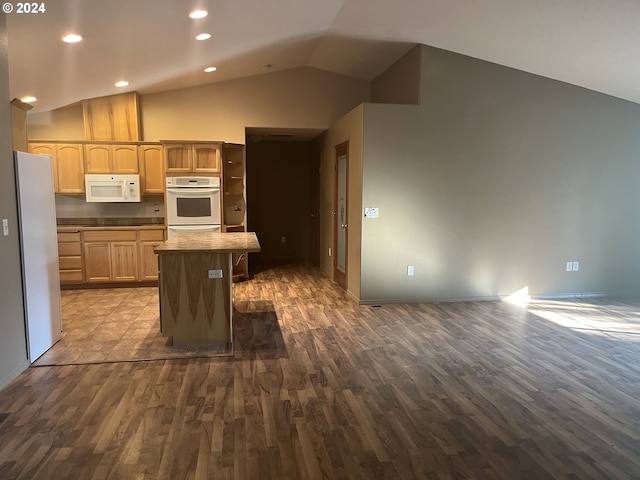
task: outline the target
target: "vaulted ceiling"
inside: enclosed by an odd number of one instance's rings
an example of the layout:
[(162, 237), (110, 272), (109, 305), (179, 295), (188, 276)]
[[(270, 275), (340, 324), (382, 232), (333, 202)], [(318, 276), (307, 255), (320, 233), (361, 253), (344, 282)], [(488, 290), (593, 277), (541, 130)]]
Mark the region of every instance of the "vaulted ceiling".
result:
[[(43, 13), (7, 13), (11, 98), (35, 95), (34, 111), (45, 111), (89, 98), (135, 90), (143, 94), (233, 79), (303, 66), (310, 66), (370, 81), (417, 43), (438, 47), (592, 89), (640, 104), (640, 2), (633, 0), (395, 0), (233, 0), (45, 0)], [(61, 35), (73, 31), (83, 36), (82, 43), (64, 44)], [(190, 19), (187, 14), (197, 7), (208, 11), (206, 18)], [(212, 34), (210, 40), (196, 41), (195, 35), (205, 32)], [(124, 78), (130, 85), (121, 90), (113, 85)], [(204, 73), (204, 67), (217, 66), (216, 72)]]

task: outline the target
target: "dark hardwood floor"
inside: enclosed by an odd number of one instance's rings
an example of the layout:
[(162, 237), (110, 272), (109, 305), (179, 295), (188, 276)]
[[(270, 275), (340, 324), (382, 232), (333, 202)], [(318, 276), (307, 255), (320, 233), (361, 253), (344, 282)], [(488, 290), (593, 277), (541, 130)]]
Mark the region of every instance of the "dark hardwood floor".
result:
[(523, 306), (496, 301), (480, 302), (385, 305), (379, 308), (358, 305), (311, 267), (295, 265), (263, 270), (250, 281), (235, 285), (237, 308), (237, 346), (229, 357), (191, 358), (31, 367), (0, 393), (0, 415), (9, 414), (0, 425), (0, 479), (334, 479), (640, 479), (640, 302), (639, 298), (535, 301)]

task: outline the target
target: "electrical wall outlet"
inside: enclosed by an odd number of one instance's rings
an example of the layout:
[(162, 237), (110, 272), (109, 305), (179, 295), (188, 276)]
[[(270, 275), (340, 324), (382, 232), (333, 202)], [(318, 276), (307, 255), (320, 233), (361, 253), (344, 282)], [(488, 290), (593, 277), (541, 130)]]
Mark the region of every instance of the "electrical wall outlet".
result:
[(567, 261), (566, 264), (566, 271), (569, 272), (575, 272), (579, 271), (580, 263), (579, 261)]
[(223, 278), (223, 271), (220, 269), (215, 269), (211, 270), (208, 270), (208, 278), (211, 279), (219, 279)]
[(286, 236), (282, 236), (281, 239), (281, 243), (286, 243), (287, 239)]

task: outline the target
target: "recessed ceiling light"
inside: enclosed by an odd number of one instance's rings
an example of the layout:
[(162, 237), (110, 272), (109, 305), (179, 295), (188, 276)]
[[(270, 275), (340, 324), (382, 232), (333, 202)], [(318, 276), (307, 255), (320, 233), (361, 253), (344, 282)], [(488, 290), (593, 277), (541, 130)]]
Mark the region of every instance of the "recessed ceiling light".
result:
[(208, 73), (213, 72), (217, 70), (217, 67), (208, 67), (203, 70)]
[(129, 85), (129, 82), (124, 80), (123, 80), (115, 83), (115, 86), (118, 87), (125, 87)]
[(195, 37), (197, 41), (198, 40), (206, 40), (211, 38), (211, 34), (205, 33), (201, 33)]
[(77, 43), (81, 41), (82, 41), (82, 36), (77, 34), (71, 33), (67, 33), (69, 34), (65, 34), (62, 38), (63, 42), (68, 43)]
[(31, 103), (36, 101), (37, 99), (36, 97), (32, 96), (26, 96), (19, 99), (24, 103)]
[(197, 19), (206, 17), (208, 14), (208, 12), (204, 10), (202, 10), (198, 9), (200, 10), (195, 10), (189, 14), (189, 17), (193, 19)]

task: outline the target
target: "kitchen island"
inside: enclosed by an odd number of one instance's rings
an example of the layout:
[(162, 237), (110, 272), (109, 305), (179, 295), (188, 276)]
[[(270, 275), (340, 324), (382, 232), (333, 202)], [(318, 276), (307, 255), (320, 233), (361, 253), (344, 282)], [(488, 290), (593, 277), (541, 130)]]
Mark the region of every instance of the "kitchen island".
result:
[(233, 301), (232, 262), (233, 254), (260, 252), (260, 245), (254, 232), (234, 232), (232, 233), (188, 233), (177, 235), (154, 248), (158, 256), (159, 268), (160, 328), (163, 335), (173, 337), (173, 345), (231, 344), (233, 337)]

